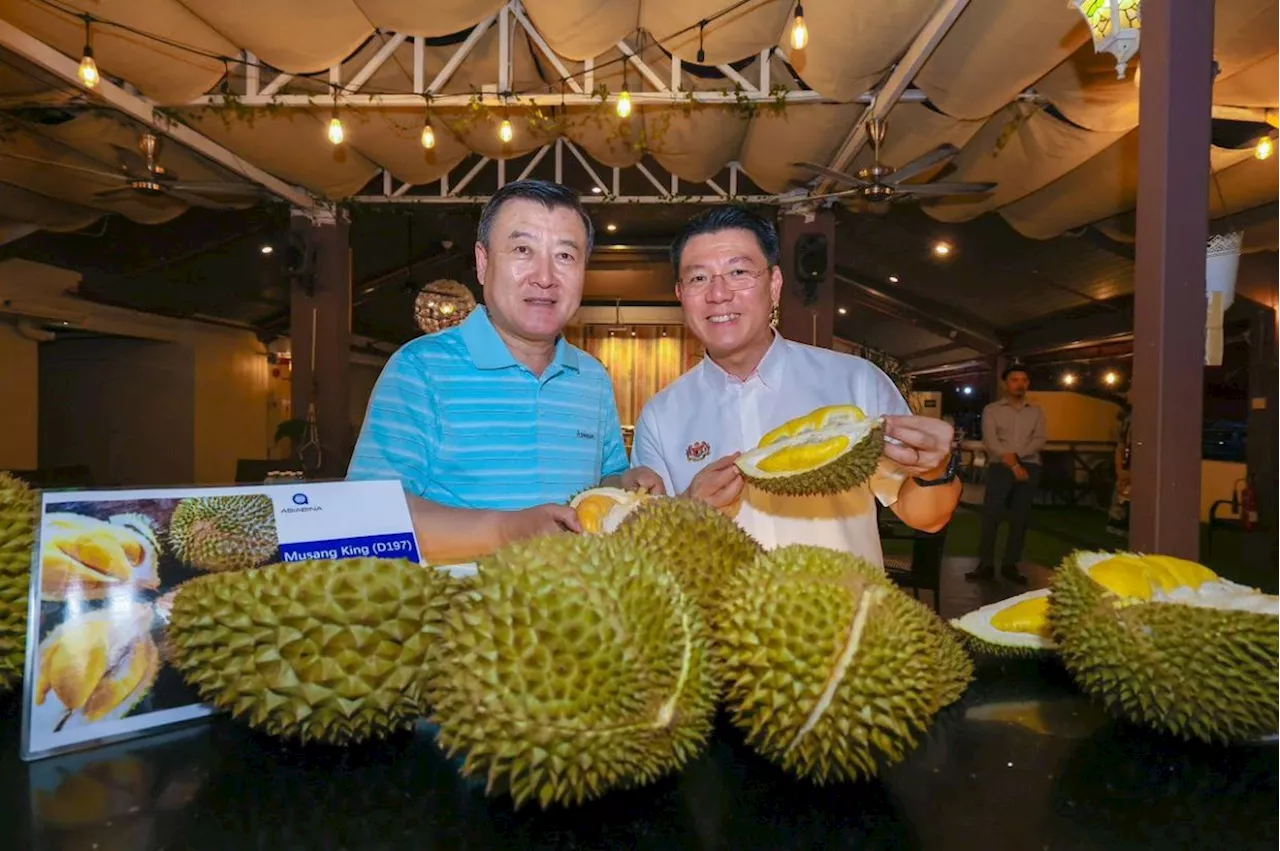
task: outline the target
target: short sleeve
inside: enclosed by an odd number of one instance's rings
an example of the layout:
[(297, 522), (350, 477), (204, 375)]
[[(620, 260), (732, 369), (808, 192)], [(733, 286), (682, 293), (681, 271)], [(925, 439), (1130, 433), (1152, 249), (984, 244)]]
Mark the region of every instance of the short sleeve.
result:
[(632, 450), (632, 467), (647, 467), (659, 475), (663, 480), (667, 495), (674, 496), (675, 494), (673, 482), (662, 451), (660, 436), (652, 412), (652, 406), (646, 406), (637, 421)]
[(606, 372), (601, 380), (601, 391), (604, 395), (602, 402), (604, 424), (603, 435), (601, 479), (621, 474), (628, 469), (628, 463), (613, 386), (610, 378)]
[[(878, 416), (909, 416), (914, 413), (898, 388), (889, 376), (873, 364), (867, 363), (871, 371), (872, 395)], [(869, 486), (879, 502), (886, 507), (892, 506), (896, 502), (907, 477), (905, 472), (895, 463), (887, 458), (882, 458), (879, 466), (869, 482)]]
[(413, 356), (402, 349), (390, 358), (376, 382), (366, 412), (365, 419), (348, 468), (347, 478), (352, 480), (399, 479), (406, 491), (421, 497), (426, 497), (436, 438), (436, 413), (426, 375)]

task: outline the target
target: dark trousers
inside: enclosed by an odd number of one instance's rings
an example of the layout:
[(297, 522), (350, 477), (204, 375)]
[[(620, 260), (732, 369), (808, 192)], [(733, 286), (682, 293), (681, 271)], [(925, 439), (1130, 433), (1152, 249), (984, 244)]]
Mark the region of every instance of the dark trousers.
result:
[(995, 565), (995, 547), (997, 534), (1000, 524), (1007, 517), (1010, 527), (1002, 565), (1017, 565), (1021, 559), (1027, 523), (1031, 507), (1039, 484), (1041, 469), (1039, 465), (1023, 464), (1029, 479), (1023, 483), (1017, 480), (1011, 468), (1002, 464), (993, 464), (988, 469), (985, 494), (979, 556), (979, 566), (990, 567)]

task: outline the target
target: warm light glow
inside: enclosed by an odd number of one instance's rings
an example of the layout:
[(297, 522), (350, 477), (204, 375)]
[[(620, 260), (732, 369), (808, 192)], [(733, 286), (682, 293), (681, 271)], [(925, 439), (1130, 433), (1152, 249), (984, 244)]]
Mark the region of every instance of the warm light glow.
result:
[(269, 245), (263, 245), (260, 250), (263, 255), (268, 255), (273, 253), (273, 246)]
[(1140, 0), (1071, 0), (1088, 23), (1096, 53), (1110, 52), (1117, 58), (1117, 79), (1124, 79), (1127, 63), (1138, 51), (1141, 32), (1141, 15)]
[(344, 129), (341, 120), (335, 115), (329, 123), (328, 130), (328, 138), (331, 143), (338, 146), (344, 142)]
[(896, 276), (891, 275), (888, 279), (890, 283), (895, 283), (893, 284), (899, 283), (899, 278)]
[(86, 46), (82, 60), (79, 66), (78, 73), (79, 78), (86, 87), (95, 88), (100, 81), (100, 75), (92, 54), (92, 49)]
[(434, 131), (432, 124), (428, 123), (424, 125), (421, 136), (421, 143), (424, 149), (433, 149), (436, 143)]
[(600, 194), (603, 190), (598, 186), (591, 187), (591, 192), (594, 194)]
[(625, 119), (631, 114), (632, 108), (632, 103), (631, 96), (628, 90), (624, 88), (620, 94), (616, 103), (616, 109), (618, 116)]
[(803, 16), (803, 5), (798, 3), (796, 7), (795, 16), (791, 33), (791, 39), (792, 47), (796, 50), (803, 50), (806, 46), (808, 42), (808, 32), (807, 25)]
[(1073, 373), (1065, 373), (1061, 379), (1061, 383), (1065, 386), (1070, 387), (1075, 385), (1077, 379)]
[(509, 143), (512, 141), (514, 134), (513, 127), (509, 119), (504, 118), (501, 123), (499, 130), (499, 138), (504, 143)]
[(1104, 383), (1109, 386), (1113, 386), (1118, 383), (1120, 378), (1117, 372), (1109, 371), (1104, 374), (1103, 379)]
[(942, 241), (937, 241), (933, 247), (933, 253), (939, 257), (944, 257), (949, 255), (952, 251), (952, 247), (948, 242)]
[(617, 225), (613, 223), (606, 224), (606, 230), (611, 233), (617, 231)]
[(839, 307), (837, 311), (839, 315), (847, 315), (847, 309), (843, 307)]
[(1258, 160), (1264, 160), (1270, 157), (1274, 152), (1274, 144), (1272, 140), (1269, 136), (1263, 136), (1256, 144), (1254, 155)]

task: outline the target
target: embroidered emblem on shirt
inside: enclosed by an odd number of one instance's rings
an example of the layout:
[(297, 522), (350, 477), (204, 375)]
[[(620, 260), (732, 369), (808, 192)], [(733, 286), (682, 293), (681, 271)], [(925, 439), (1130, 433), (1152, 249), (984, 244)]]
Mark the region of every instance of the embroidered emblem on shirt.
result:
[(710, 447), (708, 442), (704, 441), (699, 441), (689, 445), (686, 449), (686, 457), (688, 461), (693, 462), (704, 460), (710, 455)]
[(579, 428), (576, 432), (577, 438), (582, 439), (595, 439), (594, 433), (584, 431)]

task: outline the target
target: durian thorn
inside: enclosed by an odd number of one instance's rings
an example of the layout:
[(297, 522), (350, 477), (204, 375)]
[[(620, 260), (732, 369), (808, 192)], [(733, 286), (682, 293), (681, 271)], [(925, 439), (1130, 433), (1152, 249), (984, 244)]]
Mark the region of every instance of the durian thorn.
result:
[(692, 667), (693, 644), (689, 621), (689, 613), (686, 611), (681, 613), (681, 624), (683, 636), (683, 649), (680, 674), (672, 694), (669, 698), (660, 708), (654, 723), (655, 728), (661, 729), (670, 725), (674, 717), (680, 696), (686, 683)]
[(863, 592), (850, 627), (848, 639), (837, 661), (828, 678), (823, 691), (803, 725), (784, 752), (788, 753), (795, 748), (803, 737), (815, 727), (830, 704), (834, 695), (856, 654), (864, 630), (872, 608), (886, 592), (884, 588), (873, 587)]

